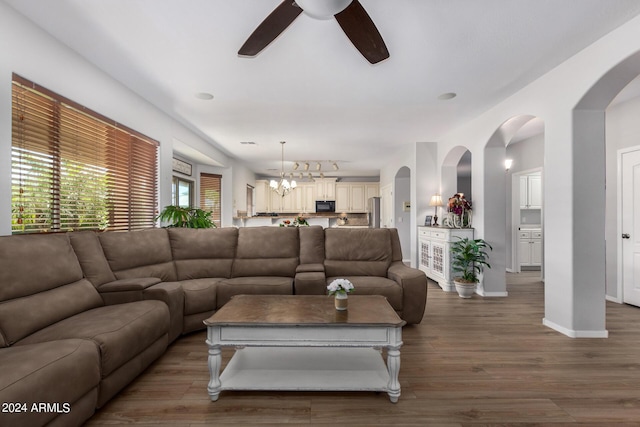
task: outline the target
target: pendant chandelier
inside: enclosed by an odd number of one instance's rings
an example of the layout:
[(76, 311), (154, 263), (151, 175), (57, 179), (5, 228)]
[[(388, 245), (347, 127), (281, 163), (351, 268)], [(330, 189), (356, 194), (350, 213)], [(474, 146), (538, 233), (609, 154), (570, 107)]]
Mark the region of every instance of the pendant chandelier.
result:
[(281, 180), (277, 181), (273, 179), (270, 182), (270, 188), (276, 193), (283, 197), (288, 194), (297, 187), (296, 181), (292, 179), (290, 183), (286, 178), (285, 180), (284, 163), (284, 147), (285, 141), (281, 141), (281, 166), (280, 179)]

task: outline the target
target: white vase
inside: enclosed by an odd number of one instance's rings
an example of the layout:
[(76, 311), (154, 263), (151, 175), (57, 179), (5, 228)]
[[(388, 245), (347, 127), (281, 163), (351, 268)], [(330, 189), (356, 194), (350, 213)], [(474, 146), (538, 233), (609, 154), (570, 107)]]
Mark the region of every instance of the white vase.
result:
[(458, 293), (461, 298), (471, 298), (474, 294), (476, 290), (476, 283), (461, 282), (454, 280), (455, 287)]
[(335, 305), (335, 309), (341, 311), (347, 310), (348, 306), (348, 294), (344, 292), (337, 292), (334, 299)]

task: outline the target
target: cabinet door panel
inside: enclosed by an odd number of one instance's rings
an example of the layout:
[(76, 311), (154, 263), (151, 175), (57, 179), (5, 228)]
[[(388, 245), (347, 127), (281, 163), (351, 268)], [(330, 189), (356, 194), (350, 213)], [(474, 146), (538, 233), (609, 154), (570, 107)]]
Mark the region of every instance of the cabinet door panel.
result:
[(530, 239), (524, 240), (519, 240), (519, 261), (521, 266), (531, 266), (531, 248)]
[(358, 184), (354, 184), (350, 186), (351, 194), (350, 193), (351, 198), (350, 211), (357, 212), (364, 212), (366, 209), (365, 193), (365, 189), (364, 185)]
[(531, 264), (537, 266), (541, 266), (542, 264), (542, 242), (541, 240), (533, 239), (530, 244), (531, 248)]
[(348, 184), (337, 184), (335, 187), (336, 212), (348, 212), (350, 209), (350, 193)]

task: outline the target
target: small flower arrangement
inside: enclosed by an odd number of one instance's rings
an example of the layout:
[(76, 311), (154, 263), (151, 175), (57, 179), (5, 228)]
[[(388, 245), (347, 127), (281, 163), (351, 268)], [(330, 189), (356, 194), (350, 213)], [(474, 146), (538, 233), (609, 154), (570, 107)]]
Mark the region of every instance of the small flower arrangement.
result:
[(305, 218), (301, 216), (297, 216), (292, 222), (289, 220), (284, 220), (280, 225), (280, 227), (292, 227), (309, 226), (309, 224)]
[(355, 289), (354, 285), (350, 281), (346, 279), (336, 279), (331, 282), (327, 287), (329, 296), (337, 294), (347, 294), (354, 291)]
[(471, 202), (465, 199), (464, 194), (460, 193), (455, 193), (452, 197), (448, 199), (448, 211), (453, 213), (456, 215), (462, 215), (466, 211), (471, 211), (472, 209)]

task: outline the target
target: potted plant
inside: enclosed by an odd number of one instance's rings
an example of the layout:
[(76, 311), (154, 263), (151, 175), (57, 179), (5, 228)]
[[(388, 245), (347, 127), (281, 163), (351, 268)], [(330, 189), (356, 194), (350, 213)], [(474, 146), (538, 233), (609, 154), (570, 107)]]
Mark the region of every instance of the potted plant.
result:
[(473, 294), (479, 281), (478, 275), (482, 272), (485, 267), (491, 268), (487, 261), (488, 257), (486, 249), (493, 250), (489, 243), (482, 239), (458, 238), (459, 240), (451, 244), (451, 250), (452, 270), (460, 275), (454, 277), (454, 283), (460, 297), (465, 298), (470, 298)]
[(217, 227), (211, 218), (212, 212), (208, 212), (198, 208), (184, 207), (170, 205), (165, 207), (155, 219), (171, 223), (167, 227), (201, 228), (213, 228)]

